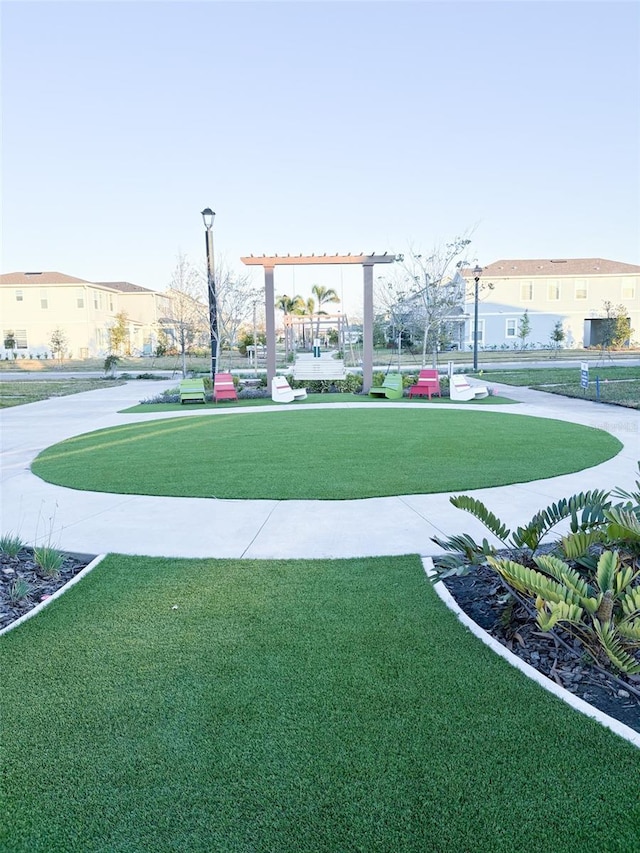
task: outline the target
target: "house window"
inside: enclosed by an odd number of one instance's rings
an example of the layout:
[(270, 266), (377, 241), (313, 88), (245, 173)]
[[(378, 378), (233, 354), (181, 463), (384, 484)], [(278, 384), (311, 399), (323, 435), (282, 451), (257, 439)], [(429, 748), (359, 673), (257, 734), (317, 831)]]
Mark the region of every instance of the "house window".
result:
[(515, 338), (517, 334), (517, 319), (507, 319), (506, 321), (505, 338)]
[(636, 284), (635, 280), (627, 280), (623, 279), (622, 284), (622, 289), (621, 291), (623, 299), (635, 299), (636, 295)]
[(96, 343), (98, 348), (102, 348), (104, 344), (104, 337), (103, 330), (99, 328), (97, 329), (96, 330)]
[(25, 299), (24, 298), (23, 290), (16, 290), (15, 293), (15, 298), (17, 302), (21, 302)]
[(575, 300), (587, 300), (587, 282), (584, 280), (576, 280), (575, 285)]
[[(478, 320), (477, 335), (477, 341), (478, 345), (482, 345), (484, 341), (485, 321), (486, 320), (480, 319)], [(473, 334), (473, 325), (472, 328), (472, 334), (471, 341), (473, 342), (474, 339)]]
[(550, 281), (548, 284), (548, 300), (552, 301), (556, 301), (560, 299), (560, 285), (557, 280), (555, 281)]
[(94, 290), (93, 297), (93, 301), (94, 309), (97, 310), (98, 308), (98, 292)]
[(520, 294), (521, 301), (525, 301), (525, 302), (533, 300), (533, 282), (531, 281), (521, 283)]
[(45, 288), (40, 291), (40, 299), (41, 309), (48, 309), (49, 305), (48, 304), (48, 292)]
[[(27, 334), (25, 329), (21, 330), (3, 330), (3, 342), (6, 349), (27, 349)], [(9, 341), (13, 341), (13, 347), (7, 345)]]
[(113, 299), (112, 295), (109, 295), (109, 311), (112, 312), (113, 312), (114, 309), (113, 304)]
[(84, 308), (84, 292), (83, 288), (76, 288), (76, 302), (77, 308), (81, 309)]

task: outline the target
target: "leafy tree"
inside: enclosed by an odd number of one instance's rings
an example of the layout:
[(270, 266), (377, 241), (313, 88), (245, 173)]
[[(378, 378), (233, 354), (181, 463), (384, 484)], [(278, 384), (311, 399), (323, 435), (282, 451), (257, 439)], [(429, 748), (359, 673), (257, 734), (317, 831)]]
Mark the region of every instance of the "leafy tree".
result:
[(13, 358), (15, 362), (17, 356), (16, 347), (16, 343), (15, 332), (12, 330), (8, 330), (5, 334), (4, 347), (10, 351)]
[(123, 348), (128, 355), (129, 343), (128, 314), (124, 311), (120, 311), (115, 316), (115, 323), (108, 331), (110, 352), (117, 355), (122, 355)]
[(633, 332), (628, 315), (628, 309), (623, 305), (614, 306), (610, 301), (604, 301), (603, 306), (605, 313), (605, 319), (602, 325), (602, 334), (601, 345), (603, 349), (620, 349), (627, 346)]
[(555, 324), (550, 334), (550, 340), (553, 346), (554, 353), (557, 354), (566, 337), (566, 334), (563, 327), (562, 321), (558, 320)]
[(531, 333), (531, 324), (527, 308), (518, 323), (518, 336), (520, 340), (520, 348), (521, 350), (526, 348), (526, 339)]
[(53, 353), (57, 357), (60, 364), (62, 364), (68, 343), (68, 339), (63, 329), (56, 327), (51, 334), (49, 341), (50, 346)]

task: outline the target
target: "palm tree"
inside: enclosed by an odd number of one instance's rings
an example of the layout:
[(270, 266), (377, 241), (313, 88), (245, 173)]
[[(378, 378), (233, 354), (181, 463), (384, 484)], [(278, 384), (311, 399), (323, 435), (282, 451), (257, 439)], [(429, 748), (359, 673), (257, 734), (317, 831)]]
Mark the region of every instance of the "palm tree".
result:
[(326, 314), (327, 312), (321, 309), (324, 303), (337, 303), (341, 301), (336, 291), (332, 288), (326, 288), (322, 285), (313, 285), (312, 292), (318, 300), (318, 303), (316, 337), (319, 338), (320, 334), (320, 314)]
[[(288, 315), (300, 312), (300, 308), (305, 306), (302, 297), (298, 295), (291, 297), (285, 294), (276, 297), (275, 307), (286, 315)], [(285, 324), (285, 359), (287, 358), (290, 350), (290, 339), (292, 339), (292, 328), (287, 324)]]
[[(301, 304), (293, 313), (297, 314), (303, 317), (310, 317), (310, 334), (313, 338), (313, 317), (315, 313), (315, 302), (313, 297), (308, 297), (305, 304), (301, 299)], [(305, 328), (305, 323), (303, 319), (302, 328), (302, 338), (303, 348), (306, 349)]]

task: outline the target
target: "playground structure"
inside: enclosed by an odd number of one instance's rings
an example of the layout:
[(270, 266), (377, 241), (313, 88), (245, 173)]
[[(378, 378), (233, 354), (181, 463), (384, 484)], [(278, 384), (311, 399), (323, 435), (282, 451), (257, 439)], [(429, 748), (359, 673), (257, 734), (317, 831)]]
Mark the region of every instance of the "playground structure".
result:
[(249, 266), (263, 266), (265, 280), (265, 312), (267, 347), (266, 360), (267, 380), (270, 384), (276, 373), (275, 295), (274, 284), (274, 271), (276, 266), (309, 266), (331, 264), (360, 264), (363, 269), (363, 354), (362, 363), (363, 389), (366, 393), (372, 385), (373, 365), (373, 268), (376, 264), (393, 263), (400, 258), (395, 255), (390, 255), (386, 252), (382, 254), (339, 255), (283, 256), (255, 256), (242, 257), (240, 261)]

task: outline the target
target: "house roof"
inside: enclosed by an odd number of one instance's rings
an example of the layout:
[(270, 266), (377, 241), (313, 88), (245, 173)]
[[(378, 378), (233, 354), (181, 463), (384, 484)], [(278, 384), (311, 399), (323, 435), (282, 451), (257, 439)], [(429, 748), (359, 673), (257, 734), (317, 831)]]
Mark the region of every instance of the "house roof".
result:
[(98, 285), (125, 293), (136, 293), (140, 292), (145, 293), (154, 293), (150, 289), (130, 283), (130, 282), (123, 281), (121, 282), (96, 282)]
[[(540, 276), (570, 276), (640, 274), (640, 266), (599, 258), (559, 259), (532, 259), (498, 260), (483, 268), (482, 277), (493, 276), (497, 277)], [(473, 270), (469, 268), (462, 270), (462, 275), (468, 278), (473, 278)]]
[(85, 284), (89, 283), (85, 279), (81, 279), (53, 271), (42, 271), (40, 272), (13, 272), (0, 275), (0, 285), (9, 285), (46, 284)]

